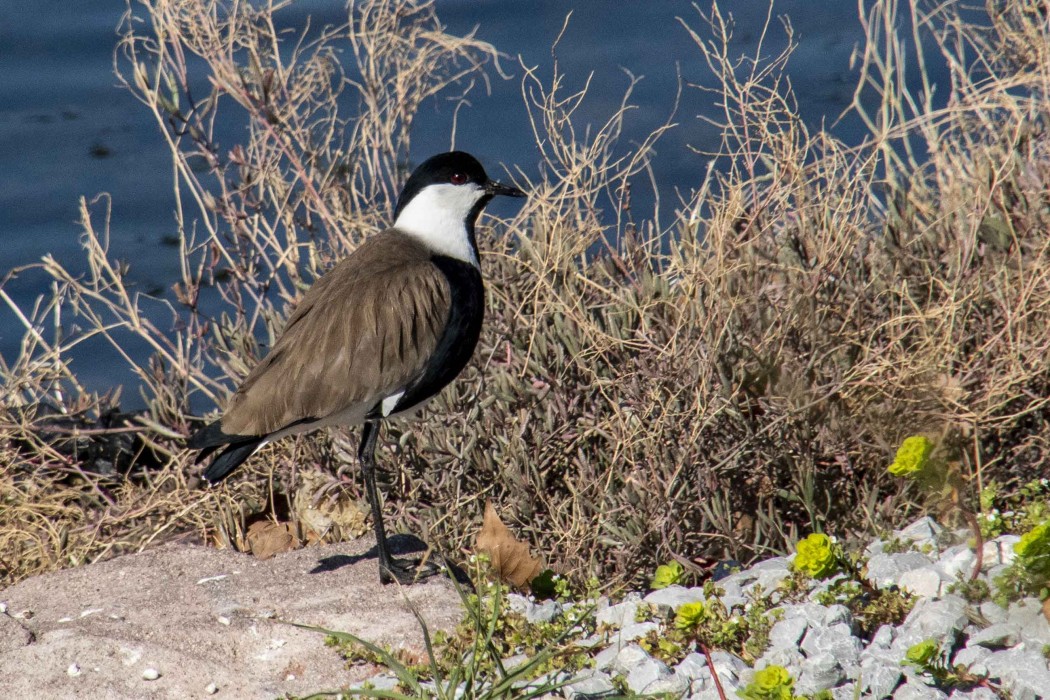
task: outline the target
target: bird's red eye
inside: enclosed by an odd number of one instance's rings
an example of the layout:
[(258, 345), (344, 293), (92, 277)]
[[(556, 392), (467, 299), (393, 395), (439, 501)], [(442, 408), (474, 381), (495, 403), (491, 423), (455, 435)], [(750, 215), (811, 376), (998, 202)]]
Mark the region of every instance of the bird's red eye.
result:
[(465, 174), (456, 172), (450, 178), (450, 182), (455, 185), (460, 185), (464, 184), (468, 181), (468, 177)]

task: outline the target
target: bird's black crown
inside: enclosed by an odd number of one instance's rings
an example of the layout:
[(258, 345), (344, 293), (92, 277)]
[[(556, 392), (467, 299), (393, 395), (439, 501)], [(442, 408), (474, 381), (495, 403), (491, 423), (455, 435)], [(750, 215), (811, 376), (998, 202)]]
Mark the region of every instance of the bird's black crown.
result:
[(454, 151), (436, 155), (428, 159), (415, 169), (402, 190), (395, 209), (394, 219), (412, 198), (427, 186), (435, 184), (465, 184), (469, 182), (484, 186), (488, 183), (489, 179), (481, 163), (468, 152)]

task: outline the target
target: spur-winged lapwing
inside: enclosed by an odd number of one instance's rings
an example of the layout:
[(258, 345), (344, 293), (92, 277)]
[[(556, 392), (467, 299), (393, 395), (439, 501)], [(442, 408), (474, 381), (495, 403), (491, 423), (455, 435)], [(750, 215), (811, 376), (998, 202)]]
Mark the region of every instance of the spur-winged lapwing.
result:
[(189, 437), (187, 446), (201, 451), (197, 461), (222, 448), (202, 476), (214, 485), (264, 445), (285, 436), (326, 426), (364, 424), (359, 454), (376, 537), (381, 581), (412, 582), (419, 575), (415, 564), (396, 560), (389, 553), (376, 484), (374, 453), (381, 420), (414, 413), (464, 369), (478, 341), (484, 310), (484, 293), (474, 225), (482, 209), (496, 195), (523, 197), (525, 192), (490, 179), (477, 159), (464, 152), (449, 152), (429, 158), (412, 173), (397, 201), (393, 227), (368, 238), (350, 255), (324, 274), (304, 295), (272, 349), (241, 383), (221, 418)]

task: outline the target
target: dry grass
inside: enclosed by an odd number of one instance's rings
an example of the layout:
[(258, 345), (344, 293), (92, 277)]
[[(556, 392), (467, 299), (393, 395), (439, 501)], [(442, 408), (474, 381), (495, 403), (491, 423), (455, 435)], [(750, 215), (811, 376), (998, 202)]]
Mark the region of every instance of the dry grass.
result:
[[(542, 158), (539, 180), (517, 177), (532, 195), (513, 221), (489, 221), (482, 234), (483, 262), (490, 289), (487, 327), (474, 363), (419, 423), (388, 429), (381, 461), (395, 470), (386, 511), (449, 551), (469, 547), (487, 497), (499, 502), (504, 518), (571, 574), (599, 572), (611, 586), (645, 577), (656, 559), (728, 556), (743, 560), (786, 548), (801, 534), (820, 527), (847, 536), (883, 529), (908, 517), (912, 499), (883, 473), (900, 439), (920, 431), (934, 436), (977, 484), (1039, 476), (1047, 447), (1050, 331), (1050, 136), (1050, 5), (1043, 0), (1001, 2), (987, 28), (971, 26), (937, 3), (875, 2), (864, 19), (868, 35), (856, 105), (871, 134), (854, 149), (802, 125), (781, 69), (788, 56), (737, 59), (726, 49), (731, 29), (716, 6), (682, 20), (721, 83), (723, 144), (691, 200), (644, 217), (631, 209), (630, 186), (645, 186), (655, 134), (638, 146), (619, 144), (622, 110), (588, 130), (573, 115), (585, 92), (566, 94), (562, 75), (541, 76), (523, 66), (522, 95)], [(4, 509), (0, 518), (0, 553), (8, 580), (145, 546), (173, 533), (192, 532), (237, 546), (248, 516), (347, 498), (333, 471), (353, 472), (353, 436), (320, 434), (271, 446), (225, 488), (209, 494), (189, 488), (190, 460), (176, 437), (190, 431), (189, 398), (199, 394), (221, 405), (230, 377), (241, 377), (264, 351), (299, 294), (324, 268), (386, 222), (404, 172), (413, 112), (427, 95), (462, 96), (498, 67), (496, 49), (472, 37), (451, 37), (428, 5), (415, 0), (354, 2), (347, 24), (302, 36), (277, 35), (270, 8), (213, 0), (152, 0), (137, 10), (152, 23), (129, 22), (117, 64), (129, 87), (155, 115), (174, 157), (183, 276), (173, 305), (131, 294), (87, 206), (83, 218), (91, 275), (78, 281), (52, 260), (43, 265), (57, 282), (56, 297), (26, 315), (27, 347), (3, 375), (6, 407), (5, 434), (34, 444), (0, 449)], [(120, 340), (129, 331), (155, 352), (148, 366), (138, 368), (151, 410), (136, 429), (169, 463), (159, 471), (108, 481), (76, 473), (77, 466), (34, 438), (33, 408), (45, 400), (68, 411), (99, 411), (104, 403), (80, 392), (64, 358), (88, 334)], [(905, 37), (891, 31), (898, 12), (932, 33), (953, 71), (947, 108), (902, 88)], [(244, 143), (217, 148), (213, 128), (227, 119), (247, 126)], [(45, 341), (46, 329), (60, 314), (88, 330)]]

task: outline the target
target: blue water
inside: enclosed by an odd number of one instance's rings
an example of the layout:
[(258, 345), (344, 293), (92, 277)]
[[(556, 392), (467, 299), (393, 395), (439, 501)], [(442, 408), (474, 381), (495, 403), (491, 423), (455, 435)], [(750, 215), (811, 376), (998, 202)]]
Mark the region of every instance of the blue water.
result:
[[(0, 274), (50, 254), (77, 272), (84, 267), (79, 247), (78, 198), (108, 193), (112, 208), (110, 250), (130, 264), (130, 279), (141, 290), (164, 295), (179, 274), (175, 249), (163, 244), (174, 232), (171, 160), (151, 113), (118, 85), (111, 66), (117, 25), (125, 8), (123, 0), (5, 0), (0, 5), (0, 241)], [(589, 122), (601, 124), (616, 110), (628, 82), (625, 71), (644, 78), (635, 90), (623, 142), (637, 141), (669, 118), (681, 75), (684, 84), (713, 85), (712, 77), (694, 43), (675, 18), (683, 16), (702, 37), (706, 35), (693, 4), (685, 1), (516, 1), (438, 0), (438, 13), (453, 34), (478, 27), (478, 36), (550, 77), (552, 44), (570, 8), (574, 13), (557, 52), (569, 89), (581, 87), (593, 71), (589, 96), (577, 116), (580, 131)], [(776, 0), (775, 13), (789, 16), (800, 45), (788, 67), (803, 116), (813, 129), (835, 120), (851, 100), (856, 76), (849, 66), (851, 53), (862, 39), (854, 1)], [(521, 98), (521, 70), (514, 58), (502, 63), (515, 78), (503, 82), (494, 76), (492, 93), (473, 92), (470, 107), (460, 111), (456, 146), (477, 153), (493, 175), (505, 176), (501, 163), (535, 174), (537, 155)], [(686, 86), (675, 119), (680, 125), (660, 142), (653, 168), (662, 201), (675, 202), (700, 184), (707, 161), (689, 149), (717, 150), (718, 133), (698, 116), (720, 117), (714, 95)], [(452, 105), (437, 101), (425, 106), (416, 123), (412, 156), (417, 161), (450, 145)], [(96, 344), (76, 358), (76, 372), (89, 389), (101, 390), (132, 381), (131, 374), (104, 345)], [(752, 54), (767, 10), (761, 0), (721, 2), (737, 19), (732, 50)], [(287, 26), (300, 26), (308, 13), (316, 25), (339, 22), (346, 15), (339, 2), (307, 0), (279, 17)], [(27, 310), (47, 288), (47, 280), (40, 273), (25, 273), (2, 284), (5, 291)], [(9, 361), (16, 355), (24, 330), (6, 306), (0, 306), (0, 356)], [(857, 119), (848, 117), (832, 130), (853, 143), (860, 137)], [(783, 31), (776, 21), (765, 44), (769, 55), (784, 45)], [(101, 228), (104, 206), (95, 206)]]

